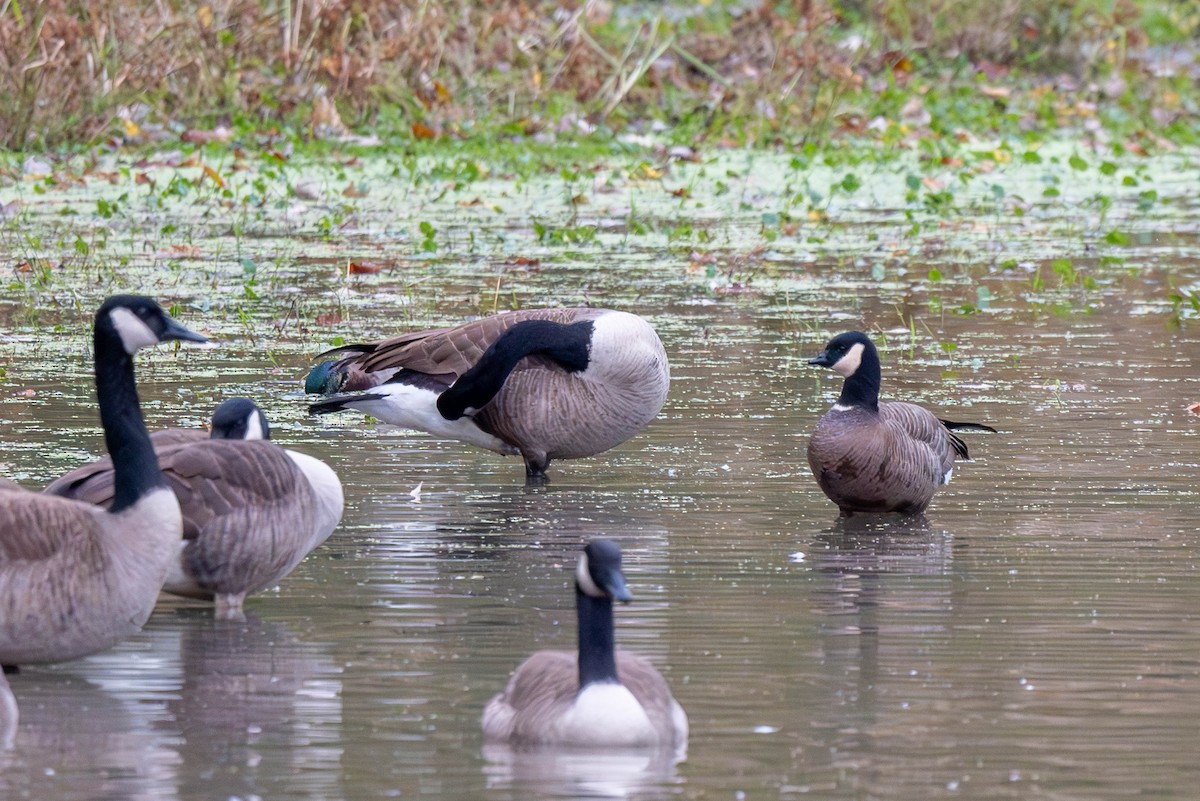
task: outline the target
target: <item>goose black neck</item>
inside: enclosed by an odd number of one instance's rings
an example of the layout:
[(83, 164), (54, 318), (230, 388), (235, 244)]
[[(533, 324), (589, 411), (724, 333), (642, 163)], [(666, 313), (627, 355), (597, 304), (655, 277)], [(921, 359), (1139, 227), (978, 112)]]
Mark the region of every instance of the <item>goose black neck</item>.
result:
[(596, 598), (583, 593), (577, 586), (576, 595), (578, 634), (579, 689), (596, 682), (618, 682), (615, 654), (615, 638), (612, 602), (611, 598)]
[(593, 326), (591, 321), (564, 324), (546, 320), (527, 320), (515, 324), (502, 334), (485, 352), (477, 363), (458, 378), (454, 385), (442, 393), (437, 400), (437, 406), (444, 419), (453, 420), (460, 419), (468, 408), (480, 409), (493, 399), (518, 363), (527, 356), (541, 355), (551, 359), (570, 372), (582, 371), (589, 366), (589, 347)]
[(148, 492), (165, 484), (157, 458), (143, 420), (136, 388), (132, 358), (125, 350), (117, 334), (109, 324), (98, 322), (94, 335), (95, 378), (102, 426), (104, 430), (106, 446), (114, 465), (114, 499), (108, 511), (115, 513), (134, 504)]
[(877, 352), (873, 345), (869, 344), (863, 350), (857, 370), (845, 379), (838, 403), (839, 405), (861, 407), (877, 413), (881, 379), (881, 367)]

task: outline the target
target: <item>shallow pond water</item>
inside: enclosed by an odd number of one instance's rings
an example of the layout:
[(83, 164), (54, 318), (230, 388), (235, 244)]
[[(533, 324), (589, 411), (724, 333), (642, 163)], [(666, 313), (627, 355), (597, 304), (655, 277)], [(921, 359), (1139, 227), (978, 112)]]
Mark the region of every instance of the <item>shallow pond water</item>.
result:
[[(893, 170), (798, 233), (763, 237), (782, 196), (787, 158), (731, 155), (689, 184), (709, 204), (653, 213), (712, 230), (712, 239), (682, 248), (658, 227), (643, 236), (605, 228), (642, 188), (626, 176), (615, 194), (590, 188), (598, 235), (585, 241), (548, 244), (525, 219), (541, 197), (546, 220), (561, 219), (564, 190), (554, 178), (514, 188), (501, 175), (415, 204), (445, 237), (439, 255), (417, 258), (386, 203), (364, 204), (339, 236), (318, 235), (321, 211), (284, 208), (235, 237), (219, 221), (225, 207), (140, 204), (118, 219), (59, 215), (114, 193), (109, 183), (43, 195), (8, 186), (26, 209), (5, 227), (6, 264), (52, 251), (50, 240), (104, 227), (115, 266), (73, 265), (41, 284), (17, 271), (0, 302), (5, 474), (35, 488), (101, 450), (91, 391), (87, 331), (93, 306), (109, 290), (135, 288), (181, 304), (179, 317), (225, 341), (219, 350), (164, 349), (138, 358), (139, 382), (150, 427), (201, 423), (216, 402), (232, 393), (254, 396), (273, 421), (276, 441), (326, 459), (341, 475), (348, 499), (342, 527), (274, 591), (250, 599), (245, 623), (216, 621), (204, 605), (165, 599), (142, 633), (111, 650), (70, 664), (27, 668), (10, 680), (23, 714), (14, 749), (0, 752), (0, 796), (6, 799), (716, 798), (977, 799), (1190, 797), (1199, 778), (1200, 639), (1199, 419), (1186, 411), (1199, 397), (1200, 323), (1185, 296), (1200, 282), (1192, 159), (1138, 167), (1159, 176), (1155, 209), (1137, 211), (1138, 191), (1114, 195), (1104, 217), (1069, 198), (1019, 216), (982, 209), (943, 220), (919, 213), (920, 234), (888, 187), (909, 169)], [(637, 311), (657, 326), (672, 363), (672, 391), (660, 418), (628, 443), (593, 459), (553, 464), (548, 487), (525, 488), (520, 461), (345, 416), (309, 419), (299, 385), (310, 357), (342, 334), (350, 340), (461, 320), (484, 309), (584, 302)], [(692, 722), (687, 759), (675, 766), (640, 755), (516, 754), (482, 749), (478, 715), (518, 662), (539, 647), (574, 647), (570, 567), (583, 540), (601, 534), (622, 543), (634, 603), (617, 610), (619, 642), (658, 663)], [(814, 484), (803, 455), (809, 430), (836, 396), (841, 379), (806, 364), (832, 332), (870, 329), (882, 347), (885, 395), (925, 403), (947, 417), (991, 423), (999, 435), (967, 435), (972, 455), (921, 521), (839, 517)], [(148, 255), (166, 223), (189, 227), (190, 251)], [(1041, 166), (1001, 177), (1007, 199), (1045, 183)], [(724, 217), (712, 210), (732, 172), (744, 182)], [(512, 197), (488, 224), (470, 197)], [(345, 261), (371, 257), (389, 269), (346, 278)], [(1118, 250), (1094, 243), (1116, 225), (1131, 237)]]

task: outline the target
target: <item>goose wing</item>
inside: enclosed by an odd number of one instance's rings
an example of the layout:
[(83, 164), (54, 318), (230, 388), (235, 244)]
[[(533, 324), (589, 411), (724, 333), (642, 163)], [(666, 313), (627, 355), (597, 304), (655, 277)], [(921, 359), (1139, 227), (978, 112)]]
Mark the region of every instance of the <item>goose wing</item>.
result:
[(0, 531), (5, 532), (0, 538), (0, 583), (13, 577), (10, 572), (17, 563), (48, 562), (66, 550), (95, 548), (95, 558), (102, 561), (103, 555), (94, 537), (88, 535), (96, 531), (95, 515), (90, 507), (71, 503), (24, 490), (8, 490), (0, 494)]
[(265, 524), (270, 510), (277, 514), (306, 489), (303, 477), (283, 449), (273, 443), (259, 440), (205, 440), (166, 448), (158, 453), (161, 468), (179, 499), (185, 522), (185, 539), (192, 539), (216, 518), (230, 515), (239, 509), (259, 509)]
[(443, 378), (447, 385), (476, 363), (486, 350), (502, 333), (521, 321), (537, 319), (566, 323), (599, 317), (606, 310), (590, 308), (554, 308), (516, 311), (490, 316), (449, 328), (432, 329), (408, 333), (366, 345), (354, 346), (362, 351), (345, 359), (367, 373), (401, 368)]
[(944, 483), (943, 476), (952, 469), (956, 455), (966, 455), (966, 445), (951, 433), (937, 416), (928, 410), (915, 404), (903, 402), (880, 402), (879, 407), (881, 419), (896, 432), (895, 447), (899, 456), (906, 459), (914, 466), (925, 464), (940, 484)]
[(170, 428), (154, 432), (149, 436), (156, 449), (192, 442), (205, 441), (210, 438), (210, 431), (203, 429)]
[(489, 739), (517, 742), (538, 740), (547, 729), (553, 728), (579, 692), (577, 656), (574, 652), (546, 650), (534, 653), (520, 665), (511, 677), (503, 692), (493, 697), (485, 707), (482, 722), (484, 734)]
[[(105, 455), (95, 461), (70, 471), (52, 482), (44, 489), (43, 493), (82, 501), (98, 506), (108, 507), (114, 495), (113, 481), (114, 477), (111, 456)], [(170, 447), (193, 442), (207, 441), (209, 436), (207, 430), (172, 428), (154, 432), (150, 437), (157, 453)]]
[[(296, 493), (305, 491), (299, 471), (281, 448), (266, 441), (210, 440), (202, 432), (200, 437), (183, 437), (184, 441), (155, 448), (162, 472), (178, 498), (183, 516), (185, 540), (195, 540), (202, 529), (218, 517), (246, 507), (283, 507), (296, 499)], [(44, 493), (82, 501), (107, 508), (114, 496), (114, 475), (111, 459), (107, 457), (81, 467), (61, 477), (45, 488)], [(221, 526), (228, 536), (232, 536), (228, 526)]]
[(268, 441), (209, 440), (166, 450), (159, 455), (162, 468), (180, 502), (184, 523), (184, 539), (189, 541), (181, 556), (183, 572), (203, 590), (226, 593), (257, 592), (285, 576), (314, 546), (314, 524), (318, 517), (315, 495), (303, 474), (282, 448)]
[(621, 681), (641, 704), (663, 743), (679, 743), (685, 741), (688, 735), (688, 724), (686, 714), (674, 698), (665, 679), (649, 660), (641, 656), (618, 649), (617, 656), (618, 673)]

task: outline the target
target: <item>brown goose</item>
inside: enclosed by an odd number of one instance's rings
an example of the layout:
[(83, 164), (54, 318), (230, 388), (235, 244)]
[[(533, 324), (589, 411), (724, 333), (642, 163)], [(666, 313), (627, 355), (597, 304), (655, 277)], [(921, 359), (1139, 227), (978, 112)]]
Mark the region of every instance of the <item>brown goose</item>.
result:
[[(152, 435), (161, 469), (179, 502), (183, 518), (183, 540), (162, 588), (169, 593), (215, 601), (220, 617), (239, 617), (245, 596), (275, 585), (336, 528), (343, 511), (343, 489), (334, 471), (318, 459), (265, 442), (270, 430), (260, 408), (246, 398), (233, 398), (222, 403), (214, 413), (211, 437), (201, 430), (169, 429)], [(114, 484), (112, 461), (105, 458), (64, 475), (47, 487), (44, 492), (104, 506), (112, 499)]]
[(955, 458), (969, 459), (966, 444), (950, 431), (955, 430), (996, 431), (985, 425), (944, 421), (920, 406), (911, 403), (879, 401), (881, 370), (877, 350), (865, 333), (851, 332), (835, 336), (809, 364), (827, 367), (846, 378), (840, 397), (830, 410), (820, 418), (808, 446), (808, 461), (822, 491), (847, 515), (857, 512), (895, 512), (918, 515), (926, 509), (939, 486), (949, 482)]
[(443, 329), (419, 331), (374, 343), (347, 346), (328, 352), (350, 354), (314, 367), (305, 381), (307, 391), (327, 394), (346, 390), (369, 389), (361, 394), (335, 396), (309, 406), (316, 415), (354, 408), (388, 423), (462, 441), (506, 455), (522, 455), (530, 481), (543, 481), (550, 461), (596, 455), (630, 438), (655, 417), (665, 401), (669, 384), (668, 363), (661, 341), (650, 324), (630, 313), (593, 308), (563, 308), (510, 312)]
[(620, 548), (612, 541), (595, 538), (585, 547), (578, 561), (575, 576), (578, 635), (578, 652), (547, 650), (536, 652), (517, 668), (503, 692), (490, 699), (481, 717), (485, 740), (518, 746), (535, 745), (683, 748), (688, 736), (688, 719), (659, 672), (645, 658), (614, 648), (613, 599), (627, 603), (631, 598), (622, 572)]
[(131, 294), (107, 298), (96, 313), (94, 331), (95, 379), (102, 426), (114, 466), (114, 491), (109, 509), (7, 486), (0, 487), (0, 664), (8, 666), (69, 660), (107, 648), (139, 629), (151, 613), (168, 570), (179, 549), (182, 527), (178, 502), (167, 487), (142, 418), (136, 389), (132, 356), (138, 349), (169, 340), (207, 341), (169, 317), (153, 300)]

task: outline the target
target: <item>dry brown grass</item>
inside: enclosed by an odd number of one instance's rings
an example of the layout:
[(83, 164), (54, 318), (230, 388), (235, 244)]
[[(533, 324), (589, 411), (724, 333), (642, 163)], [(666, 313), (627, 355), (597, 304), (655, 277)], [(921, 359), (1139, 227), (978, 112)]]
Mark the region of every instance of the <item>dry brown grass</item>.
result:
[[(1046, 39), (1057, 16), (1031, 16), (1019, 0), (929, 0), (864, 2), (813, 0), (759, 6), (728, 14), (713, 6), (702, 12), (719, 18), (718, 23), (615, 23), (608, 0), (545, 2), (537, 0), (447, 0), (217, 0), (199, 5), (173, 0), (134, 4), (125, 0), (0, 0), (0, 145), (10, 148), (88, 141), (112, 131), (118, 113), (136, 103), (157, 121), (208, 125), (223, 118), (259, 120), (263, 124), (311, 119), (314, 106), (325, 110), (321, 118), (336, 124), (328, 99), (351, 125), (369, 124), (383, 108), (400, 108), (405, 118), (429, 131), (483, 117), (496, 122), (529, 119), (553, 96), (568, 96), (593, 120), (629, 118), (652, 108), (756, 118), (765, 126), (806, 123), (829, 113), (837, 94), (858, 88), (869, 71), (890, 65), (888, 50), (904, 44), (997, 59), (1021, 54), (1025, 45)], [(839, 46), (847, 15), (875, 26), (866, 48), (852, 51)], [(1065, 0), (1040, 0), (1036, 7), (1060, 14), (1073, 5)], [(965, 24), (960, 15), (974, 13), (976, 21)]]

